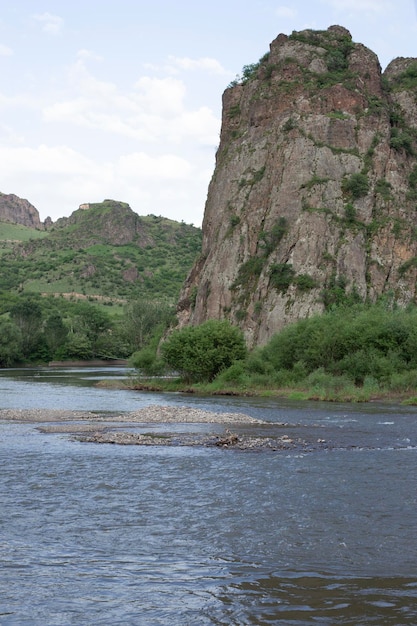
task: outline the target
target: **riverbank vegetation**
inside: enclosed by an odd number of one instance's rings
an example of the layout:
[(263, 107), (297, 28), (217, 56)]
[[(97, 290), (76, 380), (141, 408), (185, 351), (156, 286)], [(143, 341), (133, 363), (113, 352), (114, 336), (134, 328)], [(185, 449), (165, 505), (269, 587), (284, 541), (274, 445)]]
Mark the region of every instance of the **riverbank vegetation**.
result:
[[(293, 398), (338, 401), (368, 401), (374, 398), (407, 398), (409, 402), (417, 401), (417, 356), (417, 308), (413, 306), (405, 309), (393, 308), (383, 303), (373, 305), (356, 305), (349, 307), (337, 307), (325, 313), (288, 326), (274, 336), (268, 344), (249, 353), (240, 352), (232, 357), (232, 362), (218, 366), (208, 375), (191, 362), (199, 353), (201, 360), (210, 361), (211, 355), (208, 346), (215, 344), (219, 363), (218, 351), (231, 355), (230, 346), (214, 337), (216, 326), (222, 325), (223, 332), (240, 334), (238, 330), (226, 322), (212, 321), (194, 329), (187, 328), (173, 332), (159, 350), (149, 348), (134, 355), (131, 362), (142, 374), (132, 384), (137, 388), (146, 388), (216, 394), (257, 395), (279, 395)], [(147, 374), (166, 374), (174, 369), (181, 374), (177, 377), (146, 379)], [(189, 351), (190, 337), (194, 350)], [(142, 358), (146, 352), (147, 362)]]
[(268, 344), (251, 351), (246, 349), (243, 333), (227, 321), (211, 320), (200, 325), (169, 331), (175, 324), (174, 309), (164, 301), (134, 301), (120, 309), (84, 302), (71, 302), (63, 298), (2, 294), (0, 310), (0, 367), (7, 367), (25, 364), (41, 364), (51, 361), (130, 358), (130, 363), (138, 372), (125, 383), (129, 388), (223, 395), (244, 395), (283, 396), (295, 399), (313, 399), (329, 401), (368, 401), (372, 399), (393, 398), (417, 404), (417, 306), (401, 309), (387, 304), (338, 306), (324, 313), (288, 326), (272, 337)]
[(147, 345), (156, 332), (160, 333), (173, 319), (174, 309), (168, 302), (161, 300), (143, 300), (133, 301), (120, 308), (84, 301), (69, 301), (62, 297), (42, 297), (38, 295), (0, 293), (0, 367), (7, 367), (25, 364), (43, 364), (53, 361), (102, 359), (127, 359), (131, 354)]

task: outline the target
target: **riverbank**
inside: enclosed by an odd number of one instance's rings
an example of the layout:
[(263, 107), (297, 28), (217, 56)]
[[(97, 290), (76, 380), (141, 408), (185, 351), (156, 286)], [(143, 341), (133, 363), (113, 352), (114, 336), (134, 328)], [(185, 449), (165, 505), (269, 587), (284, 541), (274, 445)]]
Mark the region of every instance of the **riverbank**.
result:
[(394, 403), (412, 406), (417, 404), (417, 388), (409, 391), (396, 391), (389, 389), (362, 387), (351, 385), (344, 387), (332, 386), (307, 388), (303, 386), (279, 388), (262, 388), (253, 386), (220, 388), (212, 383), (202, 384), (186, 384), (179, 378), (165, 378), (143, 379), (127, 378), (123, 380), (102, 380), (96, 383), (96, 387), (151, 392), (183, 393), (185, 395), (196, 395), (240, 397), (267, 397), (303, 401), (347, 402), (351, 403), (360, 402), (381, 402)]

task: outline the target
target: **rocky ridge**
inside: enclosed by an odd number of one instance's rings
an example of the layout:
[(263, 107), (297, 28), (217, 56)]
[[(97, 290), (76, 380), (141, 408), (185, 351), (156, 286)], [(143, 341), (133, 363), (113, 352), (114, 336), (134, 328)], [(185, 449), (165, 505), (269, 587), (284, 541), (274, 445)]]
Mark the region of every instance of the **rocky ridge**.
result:
[(270, 44), (270, 51), (258, 63), (244, 68), (243, 79), (236, 81), (224, 92), (221, 136), (204, 215), (202, 252), (183, 288), (178, 307), (179, 325), (198, 324), (212, 318), (228, 318), (244, 330), (249, 346), (262, 345), (284, 325), (319, 312), (344, 298), (373, 301), (383, 296), (404, 306), (416, 299), (417, 264), (417, 59), (397, 58), (382, 72), (377, 56), (363, 44), (354, 43), (348, 30), (336, 25), (325, 31), (308, 30), (279, 36)]
[(7, 222), (41, 230), (44, 230), (46, 226), (50, 224), (50, 217), (44, 222), (46, 223), (40, 221), (39, 212), (28, 200), (20, 198), (14, 194), (5, 194), (0, 192), (0, 222)]

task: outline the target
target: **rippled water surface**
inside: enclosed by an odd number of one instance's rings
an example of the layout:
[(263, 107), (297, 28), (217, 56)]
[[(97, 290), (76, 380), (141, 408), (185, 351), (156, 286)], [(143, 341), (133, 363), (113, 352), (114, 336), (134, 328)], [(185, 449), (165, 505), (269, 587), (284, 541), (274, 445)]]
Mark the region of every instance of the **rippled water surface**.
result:
[[(0, 408), (60, 408), (116, 412), (131, 411), (149, 404), (186, 404), (221, 412), (244, 412), (269, 421), (267, 426), (245, 426), (246, 430), (267, 434), (279, 428), (291, 436), (330, 441), (329, 449), (309, 452), (260, 452), (191, 447), (150, 447), (101, 445), (71, 441), (68, 435), (41, 433), (34, 424), (0, 422), (0, 625), (130, 624), (183, 626), (188, 625), (340, 624), (417, 625), (417, 543), (415, 538), (417, 485), (417, 411), (412, 408), (378, 405), (339, 405), (238, 398), (202, 398), (97, 389), (92, 385), (98, 378), (123, 375), (122, 371), (69, 370), (5, 371), (0, 372)], [(210, 430), (210, 425), (188, 427)]]

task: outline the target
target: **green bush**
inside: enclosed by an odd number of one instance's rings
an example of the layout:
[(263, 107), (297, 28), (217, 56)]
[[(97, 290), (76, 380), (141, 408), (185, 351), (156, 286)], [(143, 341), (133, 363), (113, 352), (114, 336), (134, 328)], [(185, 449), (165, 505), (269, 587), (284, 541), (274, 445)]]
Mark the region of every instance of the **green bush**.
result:
[(163, 373), (165, 368), (165, 365), (162, 359), (158, 357), (155, 347), (151, 346), (148, 346), (134, 353), (129, 360), (131, 366), (139, 370), (140, 373), (146, 376), (157, 376)]
[(398, 352), (392, 351), (385, 352), (375, 347), (364, 347), (345, 355), (339, 362), (334, 364), (334, 369), (341, 375), (347, 375), (352, 378), (356, 384), (362, 384), (367, 376), (371, 376), (380, 381), (387, 381), (397, 369), (404, 370), (404, 365)]
[(259, 236), (260, 240), (260, 247), (262, 247), (264, 255), (267, 256), (276, 249), (278, 245), (288, 230), (288, 222), (286, 218), (281, 216), (269, 231), (262, 231)]
[(357, 216), (355, 207), (350, 203), (348, 203), (345, 207), (345, 220), (348, 225), (351, 225), (356, 223), (356, 216)]
[[(375, 189), (376, 193), (379, 193), (384, 199), (388, 199), (390, 197), (391, 193), (392, 186), (391, 185), (387, 180), (383, 179), (379, 179), (376, 184)], [(411, 186), (411, 181), (410, 184)]]
[(354, 173), (349, 177), (344, 179), (342, 183), (342, 191), (347, 194), (348, 194), (354, 199), (358, 199), (368, 194), (369, 188), (369, 183), (367, 175), (362, 172), (358, 173)]
[(248, 376), (246, 370), (244, 361), (237, 361), (226, 369), (221, 371), (216, 377), (216, 382), (222, 386), (233, 385), (233, 386), (242, 387), (246, 385), (248, 381)]
[(270, 272), (270, 282), (272, 286), (279, 291), (284, 292), (286, 291), (292, 282), (295, 275), (295, 273), (292, 267), (292, 264), (283, 263), (279, 264), (275, 264), (271, 265)]
[(348, 69), (348, 61), (346, 52), (340, 48), (334, 48), (328, 51), (326, 59), (329, 72), (342, 72)]
[(249, 354), (246, 363), (246, 369), (249, 374), (267, 374), (273, 371), (272, 365), (262, 358), (261, 351), (262, 350), (258, 349)]
[(323, 390), (327, 392), (331, 391), (336, 392), (353, 386), (353, 379), (344, 374), (342, 375), (336, 375), (330, 374), (323, 369), (325, 368), (319, 368), (307, 376), (306, 381), (309, 387)]
[(337, 276), (333, 273), (328, 279), (321, 293), (321, 298), (326, 310), (330, 310), (335, 307), (342, 306), (351, 306), (361, 302), (361, 298), (354, 286), (351, 291), (347, 290), (348, 285), (346, 277), (342, 275)]
[(392, 374), (388, 382), (387, 386), (391, 391), (400, 393), (405, 392), (415, 391), (417, 388), (417, 369), (406, 371), (399, 373), (396, 372)]
[(408, 195), (409, 199), (417, 200), (417, 165), (415, 165), (412, 171), (409, 176), (409, 185), (410, 189)]
[(395, 89), (414, 90), (417, 88), (417, 62), (413, 61), (403, 73), (398, 76), (394, 78), (393, 84)]
[(235, 289), (239, 286), (246, 286), (255, 279), (259, 277), (262, 271), (265, 262), (263, 258), (259, 257), (251, 257), (245, 262), (240, 266), (237, 276), (231, 288)]
[(227, 320), (210, 320), (198, 326), (190, 326), (174, 331), (162, 345), (161, 349), (163, 358), (167, 366), (178, 372), (187, 382), (211, 382), (219, 372), (231, 366), (235, 361), (244, 359), (246, 355), (246, 346), (242, 332), (236, 327), (232, 326)]
[(346, 376), (357, 384), (363, 384), (367, 377), (386, 384), (398, 373), (417, 369), (417, 311), (415, 307), (405, 310), (390, 310), (381, 305), (368, 306), (358, 305), (348, 308), (338, 308), (323, 315), (300, 321), (285, 328), (270, 341), (258, 354), (258, 358), (265, 360), (276, 370), (288, 370), (299, 371), (301, 363), (307, 376), (316, 370), (322, 368), (324, 372), (338, 376)]
[(316, 282), (310, 275), (306, 274), (300, 274), (295, 277), (294, 282), (297, 287), (298, 290), (302, 292), (307, 291), (316, 287), (317, 287), (317, 283)]

